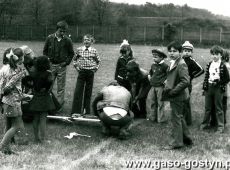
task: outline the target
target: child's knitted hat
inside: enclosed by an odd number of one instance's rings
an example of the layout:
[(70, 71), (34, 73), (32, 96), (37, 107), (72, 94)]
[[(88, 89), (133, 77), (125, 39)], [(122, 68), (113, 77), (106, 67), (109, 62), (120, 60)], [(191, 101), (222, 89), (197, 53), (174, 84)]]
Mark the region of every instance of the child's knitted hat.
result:
[(194, 47), (193, 46), (189, 41), (185, 41), (185, 42), (182, 46), (183, 49), (188, 49), (193, 50)]
[(124, 39), (120, 46), (121, 49), (122, 46), (126, 46), (124, 45), (128, 46), (130, 45), (128, 42), (128, 40)]

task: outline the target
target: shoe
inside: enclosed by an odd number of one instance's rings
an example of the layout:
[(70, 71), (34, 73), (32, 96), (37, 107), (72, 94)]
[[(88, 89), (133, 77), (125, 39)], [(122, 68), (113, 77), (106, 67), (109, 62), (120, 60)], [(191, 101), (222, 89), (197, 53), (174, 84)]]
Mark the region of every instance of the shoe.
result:
[(102, 134), (106, 136), (110, 136), (111, 134), (111, 129), (106, 127), (102, 127)]
[(175, 146), (169, 145), (164, 147), (163, 146), (163, 150), (173, 150), (180, 149), (184, 146)]
[(216, 129), (218, 130), (214, 133), (217, 134), (223, 134), (224, 133), (224, 129)]
[(205, 130), (210, 129), (210, 126), (202, 124), (200, 126), (200, 130)]
[(4, 148), (0, 150), (3, 154), (8, 155), (14, 155), (12, 154), (17, 155), (19, 154), (15, 152), (8, 148)]
[(189, 146), (193, 145), (193, 141), (189, 138), (184, 138), (183, 141), (184, 145)]
[(126, 130), (121, 130), (118, 136), (118, 139), (122, 140), (126, 140), (130, 138), (131, 137), (131, 133)]
[(74, 113), (70, 116), (73, 118), (78, 118), (83, 116), (83, 115), (76, 113)]

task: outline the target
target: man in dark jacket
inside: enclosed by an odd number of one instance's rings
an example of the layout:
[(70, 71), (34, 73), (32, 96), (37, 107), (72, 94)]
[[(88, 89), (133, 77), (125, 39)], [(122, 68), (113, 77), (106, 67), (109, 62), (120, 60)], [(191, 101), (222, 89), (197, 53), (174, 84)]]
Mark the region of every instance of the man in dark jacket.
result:
[(67, 65), (69, 65), (74, 55), (73, 45), (71, 40), (67, 35), (66, 37), (65, 33), (68, 27), (68, 25), (65, 21), (61, 21), (57, 23), (56, 32), (48, 36), (45, 42), (43, 53), (45, 55), (50, 59), (51, 65), (51, 70), (53, 74), (54, 80), (54, 82), (57, 77), (57, 97), (59, 102), (63, 107), (64, 101), (65, 87), (66, 75)]

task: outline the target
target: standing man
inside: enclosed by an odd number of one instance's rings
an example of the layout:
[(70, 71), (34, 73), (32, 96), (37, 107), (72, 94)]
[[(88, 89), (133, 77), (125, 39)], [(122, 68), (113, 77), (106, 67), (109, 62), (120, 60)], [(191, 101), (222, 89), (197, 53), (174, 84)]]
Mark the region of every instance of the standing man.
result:
[(57, 24), (56, 28), (56, 32), (48, 36), (45, 42), (43, 53), (45, 55), (50, 59), (51, 65), (51, 70), (53, 74), (54, 80), (54, 82), (57, 77), (57, 98), (63, 108), (64, 102), (65, 87), (66, 75), (67, 65), (69, 65), (74, 55), (73, 45), (71, 39), (67, 36), (65, 34), (68, 28), (68, 24), (64, 21), (59, 21)]

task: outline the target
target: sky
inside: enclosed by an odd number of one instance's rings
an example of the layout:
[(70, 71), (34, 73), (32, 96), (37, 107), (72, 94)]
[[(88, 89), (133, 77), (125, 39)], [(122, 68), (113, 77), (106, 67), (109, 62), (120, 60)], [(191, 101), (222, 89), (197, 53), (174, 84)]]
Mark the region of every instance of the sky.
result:
[(230, 17), (230, 0), (108, 0), (111, 2), (125, 3), (134, 4), (141, 5), (139, 4), (144, 4), (147, 2), (158, 4), (164, 4), (173, 3), (174, 5), (178, 5), (182, 6), (182, 5), (186, 4), (191, 7), (197, 8), (206, 9), (214, 14), (222, 15)]

